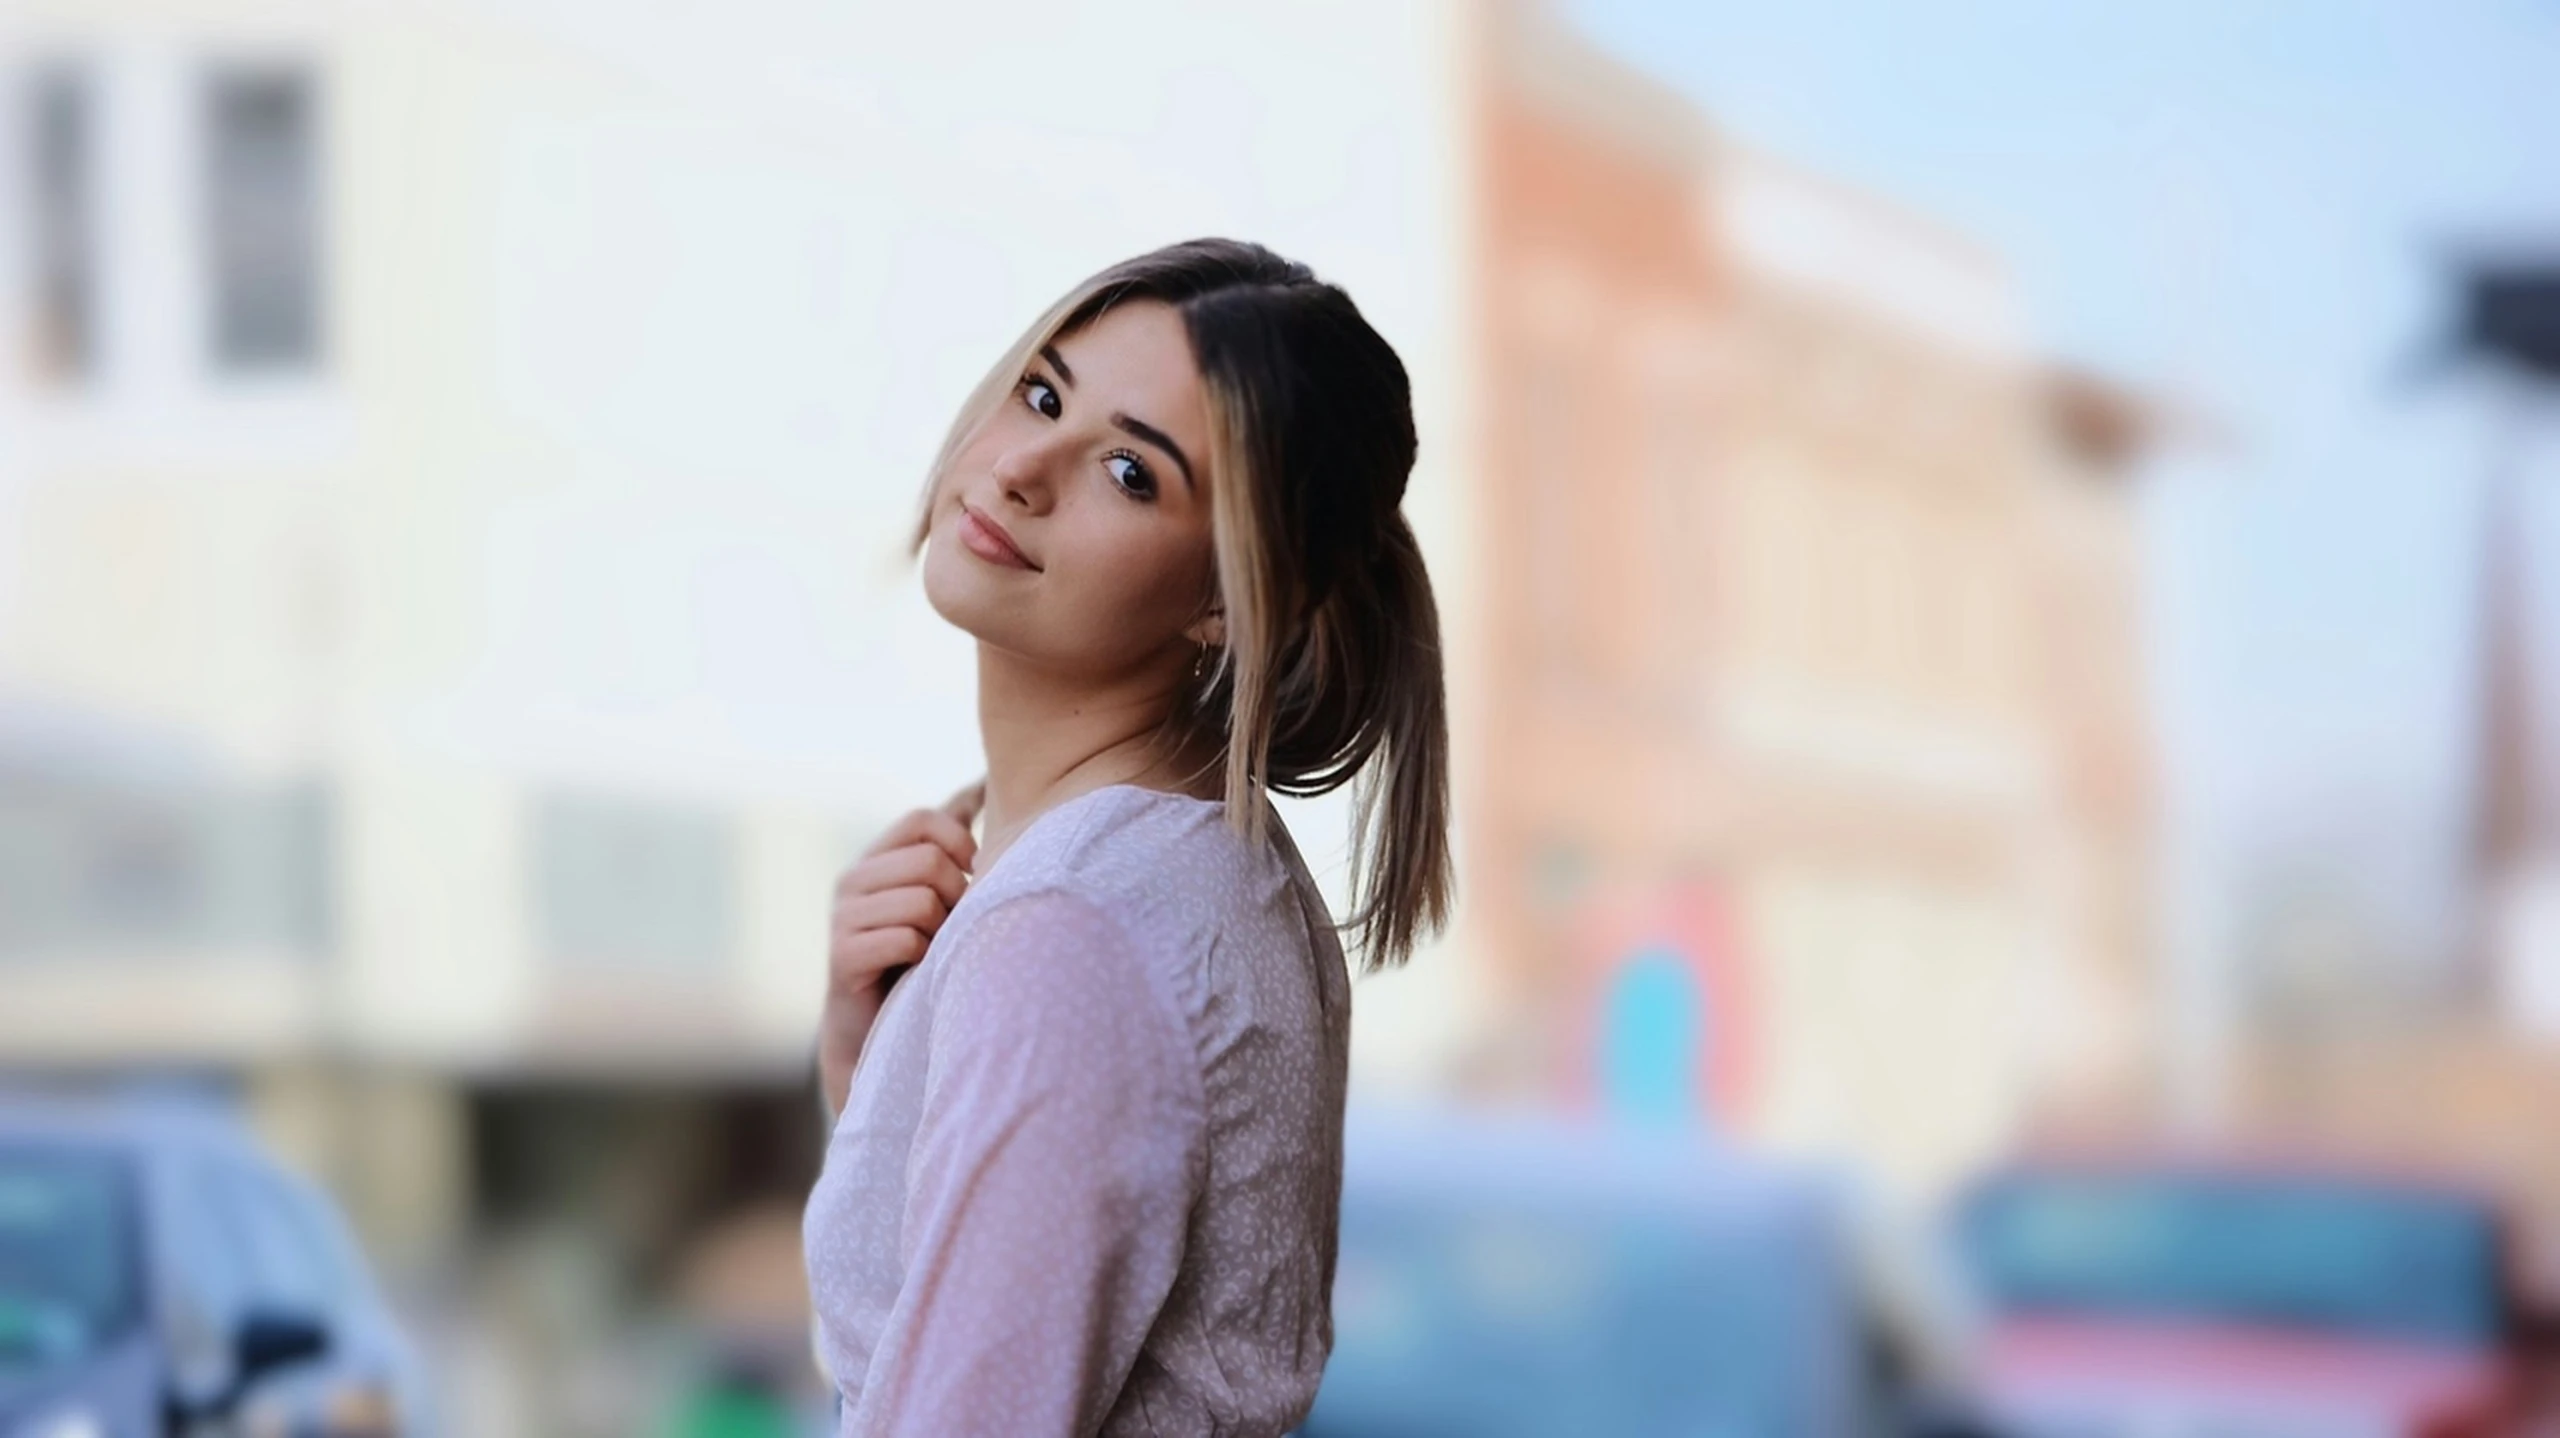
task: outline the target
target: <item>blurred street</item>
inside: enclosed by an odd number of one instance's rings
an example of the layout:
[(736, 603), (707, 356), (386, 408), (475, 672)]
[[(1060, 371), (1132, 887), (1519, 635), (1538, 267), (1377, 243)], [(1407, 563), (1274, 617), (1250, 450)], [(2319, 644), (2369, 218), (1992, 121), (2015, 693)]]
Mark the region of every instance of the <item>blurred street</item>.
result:
[[(2023, 0), (1906, 11), (1637, 0), (913, 6), (785, 0), (676, 11), (584, 0), (12, 0), (0, 41), (0, 1438), (137, 1438), (166, 1431), (523, 1438), (831, 1434), (831, 1391), (811, 1360), (799, 1219), (826, 1137), (812, 1054), (833, 877), (887, 821), (976, 772), (970, 650), (927, 609), (902, 553), (916, 486), (958, 401), (1031, 314), (1102, 263), (1191, 234), (1259, 239), (1344, 285), (1410, 369), (1423, 452), (1406, 502), (1442, 602), (1456, 752), (1457, 920), (1405, 970), (1358, 983), (1336, 1352), (1307, 1434), (2475, 1435), (2560, 1431), (2560, 601), (2549, 495), (2560, 431), (2560, 8), (2492, 0), (2395, 10), (2181, 3), (2066, 19)], [(1339, 795), (1280, 807), (1340, 912), (1350, 807)], [(200, 1281), (219, 1299), (171, 1317), (154, 1294)]]

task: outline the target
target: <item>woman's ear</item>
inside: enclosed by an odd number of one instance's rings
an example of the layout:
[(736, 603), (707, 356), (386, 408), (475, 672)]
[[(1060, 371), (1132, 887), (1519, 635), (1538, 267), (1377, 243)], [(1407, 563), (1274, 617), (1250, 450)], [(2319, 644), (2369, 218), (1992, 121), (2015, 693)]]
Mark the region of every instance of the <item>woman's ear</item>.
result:
[(1185, 632), (1186, 637), (1196, 645), (1212, 648), (1223, 647), (1226, 641), (1223, 610), (1212, 610), (1193, 623)]

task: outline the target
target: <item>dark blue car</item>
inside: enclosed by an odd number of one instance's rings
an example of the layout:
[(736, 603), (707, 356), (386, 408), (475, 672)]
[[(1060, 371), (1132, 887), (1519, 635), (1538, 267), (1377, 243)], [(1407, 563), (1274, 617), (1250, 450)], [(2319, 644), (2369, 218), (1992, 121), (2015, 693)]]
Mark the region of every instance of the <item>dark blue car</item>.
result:
[(1699, 1133), (1460, 1113), (1354, 1113), (1346, 1131), (1341, 1241), (1334, 1294), (1335, 1347), (1302, 1438), (1532, 1438), (1586, 1434), (1622, 1438), (1834, 1438), (1873, 1427), (1855, 1273), (1834, 1188), (1822, 1177), (1746, 1156)]
[(418, 1370), (333, 1208), (315, 1189), (282, 1171), (224, 1114), (150, 1107), (75, 1107), (0, 1099), (0, 1438), (195, 1438), (252, 1433), (291, 1438), (412, 1438), (424, 1429)]

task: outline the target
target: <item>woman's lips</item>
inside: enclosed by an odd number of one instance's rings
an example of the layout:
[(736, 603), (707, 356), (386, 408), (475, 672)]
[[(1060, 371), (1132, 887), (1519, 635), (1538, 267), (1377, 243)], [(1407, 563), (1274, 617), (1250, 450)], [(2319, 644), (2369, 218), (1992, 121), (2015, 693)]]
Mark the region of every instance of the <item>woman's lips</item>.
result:
[(1037, 571), (1039, 567), (1031, 563), (1011, 537), (1001, 526), (964, 503), (957, 529), (959, 541), (972, 553), (991, 564)]

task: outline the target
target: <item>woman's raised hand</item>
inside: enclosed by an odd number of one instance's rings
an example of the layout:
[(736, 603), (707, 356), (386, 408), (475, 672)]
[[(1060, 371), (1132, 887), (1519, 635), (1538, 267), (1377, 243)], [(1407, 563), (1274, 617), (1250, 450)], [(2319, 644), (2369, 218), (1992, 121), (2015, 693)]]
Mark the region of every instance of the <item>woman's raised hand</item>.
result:
[(821, 1067), (831, 1109), (840, 1111), (855, 1063), (891, 984), (923, 956), (930, 942), (965, 891), (977, 847), (969, 828), (983, 802), (983, 782), (965, 788), (938, 808), (913, 810), (895, 822), (836, 882), (830, 932), (828, 978), (820, 1046)]
[(894, 980), (895, 971), (916, 963), (965, 889), (977, 846), (969, 828), (983, 799), (982, 785), (971, 785), (938, 808), (914, 810), (897, 820), (836, 883), (830, 948), (830, 993), (852, 993)]

